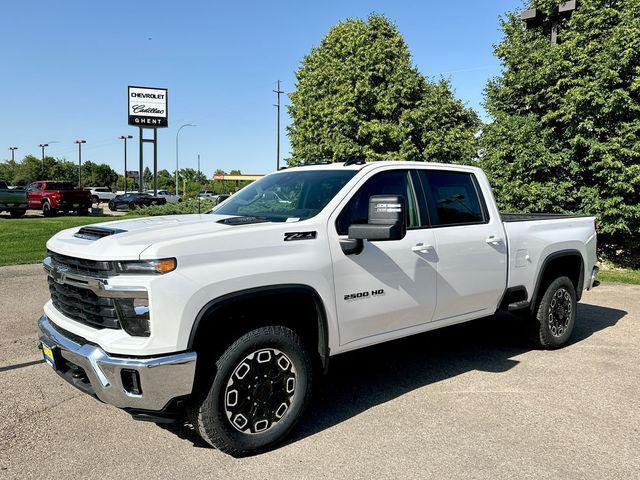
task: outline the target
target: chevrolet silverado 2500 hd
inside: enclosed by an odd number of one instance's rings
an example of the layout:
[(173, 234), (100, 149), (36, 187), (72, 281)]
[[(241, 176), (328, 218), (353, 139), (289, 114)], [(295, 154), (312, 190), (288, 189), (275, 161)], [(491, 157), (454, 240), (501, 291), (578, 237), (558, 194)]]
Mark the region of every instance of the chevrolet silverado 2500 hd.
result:
[(48, 241), (45, 263), (51, 297), (38, 324), (44, 356), (58, 374), (78, 388), (141, 419), (163, 422), (186, 413), (201, 436), (217, 448), (235, 455), (250, 454), (276, 443), (292, 429), (309, 400), (315, 375), (325, 370), (331, 355), (509, 310), (527, 318), (536, 344), (543, 348), (557, 348), (567, 343), (576, 322), (576, 304), (583, 291), (596, 285), (596, 234), (593, 216), (500, 215), (485, 174), (476, 167), (423, 163), (381, 162), (364, 164), (305, 165), (272, 173), (248, 186), (206, 214), (131, 219), (61, 231)]

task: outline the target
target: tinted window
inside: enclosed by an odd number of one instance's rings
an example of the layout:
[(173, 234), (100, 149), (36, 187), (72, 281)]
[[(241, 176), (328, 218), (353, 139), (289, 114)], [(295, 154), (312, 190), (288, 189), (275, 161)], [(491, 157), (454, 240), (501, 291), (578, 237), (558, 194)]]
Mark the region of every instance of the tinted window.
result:
[(286, 171), (266, 176), (249, 185), (231, 197), (228, 201), (213, 209), (211, 213), (241, 216), (254, 216), (263, 217), (270, 221), (286, 221), (290, 219), (298, 219), (303, 220), (317, 215), (336, 194), (353, 176), (356, 172), (352, 170), (332, 170)]
[(75, 189), (75, 185), (69, 182), (47, 182), (45, 188), (48, 190), (71, 190)]
[(471, 174), (459, 172), (433, 171), (421, 170), (420, 174), (427, 196), (432, 225), (453, 225), (483, 223), (485, 219), (481, 205), (477, 188)]
[(348, 235), (348, 227), (352, 224), (366, 224), (368, 220), (368, 208), (369, 198), (374, 195), (398, 195), (404, 197), (407, 205), (408, 223), (409, 228), (419, 226), (416, 204), (411, 184), (408, 179), (408, 172), (403, 170), (394, 170), (380, 173), (375, 175), (365, 183), (349, 201), (340, 214), (336, 222), (336, 228), (339, 235)]

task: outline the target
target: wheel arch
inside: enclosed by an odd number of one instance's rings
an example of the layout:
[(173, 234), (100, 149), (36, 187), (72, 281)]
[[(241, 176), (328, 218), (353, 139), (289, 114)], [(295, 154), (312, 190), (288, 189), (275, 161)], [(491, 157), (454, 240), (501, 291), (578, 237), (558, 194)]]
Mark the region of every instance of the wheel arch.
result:
[[(215, 320), (216, 313), (236, 305), (240, 307), (266, 300), (274, 300), (278, 298), (306, 298), (311, 301), (314, 309), (316, 322), (313, 329), (317, 337), (316, 346), (321, 368), (326, 371), (329, 358), (329, 334), (326, 310), (320, 294), (313, 287), (303, 284), (276, 284), (250, 288), (237, 291), (220, 296), (206, 303), (197, 314), (189, 335), (187, 347), (190, 351), (196, 347), (199, 334), (206, 330)], [(281, 307), (286, 309), (286, 304)]]
[(553, 275), (562, 272), (566, 272), (566, 276), (570, 278), (575, 287), (577, 300), (580, 300), (584, 283), (584, 279), (585, 261), (580, 251), (576, 249), (566, 249), (553, 252), (546, 256), (542, 263), (537, 276), (535, 286), (530, 303), (530, 308), (533, 313), (543, 292), (550, 278), (553, 280)]

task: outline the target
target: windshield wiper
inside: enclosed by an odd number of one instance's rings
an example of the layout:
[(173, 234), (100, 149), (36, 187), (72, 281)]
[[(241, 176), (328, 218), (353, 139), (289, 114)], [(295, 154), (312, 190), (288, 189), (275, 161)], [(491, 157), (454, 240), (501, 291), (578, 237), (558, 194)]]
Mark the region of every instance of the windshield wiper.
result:
[(271, 222), (268, 218), (264, 217), (254, 216), (233, 216), (235, 217), (230, 217), (216, 221), (219, 223), (230, 225), (243, 225), (256, 223), (260, 223)]

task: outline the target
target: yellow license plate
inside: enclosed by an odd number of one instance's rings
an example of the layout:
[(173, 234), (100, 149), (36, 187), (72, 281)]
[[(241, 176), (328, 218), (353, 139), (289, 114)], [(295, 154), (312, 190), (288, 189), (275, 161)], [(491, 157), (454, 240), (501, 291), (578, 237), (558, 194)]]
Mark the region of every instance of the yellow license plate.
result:
[(42, 350), (44, 359), (51, 367), (55, 368), (55, 363), (54, 356), (52, 348), (43, 343), (42, 344)]

